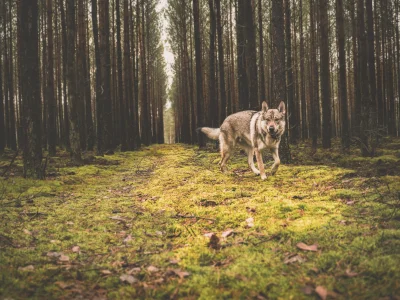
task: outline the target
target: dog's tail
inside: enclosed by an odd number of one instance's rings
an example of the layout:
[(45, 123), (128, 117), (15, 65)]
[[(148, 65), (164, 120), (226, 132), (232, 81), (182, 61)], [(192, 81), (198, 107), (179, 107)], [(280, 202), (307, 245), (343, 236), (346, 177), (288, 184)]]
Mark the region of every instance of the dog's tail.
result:
[(198, 128), (197, 131), (200, 132), (204, 133), (207, 137), (213, 140), (218, 140), (220, 133), (220, 128), (214, 128), (204, 127), (200, 127), (202, 128)]

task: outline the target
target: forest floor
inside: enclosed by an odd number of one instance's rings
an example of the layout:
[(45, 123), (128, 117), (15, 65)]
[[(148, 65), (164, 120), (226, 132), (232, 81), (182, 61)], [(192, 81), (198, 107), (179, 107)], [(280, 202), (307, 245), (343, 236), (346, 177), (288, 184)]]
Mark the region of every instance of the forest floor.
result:
[[(319, 150), (311, 157), (309, 143), (292, 146), (293, 165), (281, 165), (277, 174), (263, 182), (248, 169), (245, 155), (238, 152), (229, 163), (229, 172), (223, 175), (218, 168), (219, 153), (211, 147), (204, 151), (185, 145), (155, 145), (136, 152), (125, 152), (103, 157), (86, 156), (87, 165), (78, 167), (70, 165), (68, 155), (64, 152), (49, 160), (47, 169), (48, 177), (43, 182), (21, 178), (22, 164), (19, 156), (9, 169), (13, 154), (8, 152), (0, 159), (0, 175), (6, 170), (5, 179), (0, 180), (0, 299), (129, 299), (140, 298), (231, 299), (400, 299), (400, 139), (387, 139), (375, 158), (361, 158), (357, 149), (346, 155), (341, 153), (337, 140), (333, 150)], [(272, 165), (269, 157), (266, 164)]]

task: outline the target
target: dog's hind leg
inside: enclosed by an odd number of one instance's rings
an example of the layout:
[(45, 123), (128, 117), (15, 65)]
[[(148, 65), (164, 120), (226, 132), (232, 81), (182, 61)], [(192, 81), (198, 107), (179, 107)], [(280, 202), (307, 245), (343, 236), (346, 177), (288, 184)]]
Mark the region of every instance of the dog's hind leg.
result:
[(232, 150), (234, 146), (233, 144), (229, 142), (229, 138), (224, 134), (221, 134), (220, 137), (220, 149), (221, 153), (220, 168), (222, 172), (226, 172), (227, 170), (226, 164), (229, 159), (231, 155), (231, 150)]
[(276, 174), (276, 173), (278, 169), (280, 164), (280, 160), (278, 152), (278, 148), (274, 148), (276, 149), (271, 149), (271, 151), (274, 161), (274, 163), (272, 167), (271, 172), (272, 175)]
[(254, 152), (253, 148), (246, 148), (246, 151), (248, 155), (248, 162), (249, 166), (253, 172), (257, 175), (261, 174), (260, 173), (260, 171), (255, 167), (254, 162)]

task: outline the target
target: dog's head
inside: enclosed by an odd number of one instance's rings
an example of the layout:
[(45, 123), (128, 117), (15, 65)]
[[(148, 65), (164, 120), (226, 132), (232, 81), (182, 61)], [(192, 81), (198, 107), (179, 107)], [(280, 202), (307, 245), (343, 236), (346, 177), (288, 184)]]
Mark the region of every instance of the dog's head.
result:
[(269, 109), (267, 104), (265, 101), (262, 103), (261, 120), (261, 127), (264, 132), (268, 133), (271, 137), (275, 138), (279, 137), (284, 133), (285, 127), (285, 115), (286, 111), (284, 102), (281, 101), (277, 109)]

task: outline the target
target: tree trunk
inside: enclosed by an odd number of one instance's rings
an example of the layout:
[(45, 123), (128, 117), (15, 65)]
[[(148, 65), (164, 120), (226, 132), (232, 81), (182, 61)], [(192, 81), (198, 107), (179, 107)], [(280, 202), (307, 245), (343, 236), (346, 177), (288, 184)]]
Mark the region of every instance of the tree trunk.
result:
[[(5, 99), (3, 95), (3, 91), (2, 66), (2, 56), (0, 51), (0, 155), (4, 153), (6, 139), (5, 130), (4, 108), (4, 101)], [(1, 13), (0, 16), (2, 19)], [(1, 23), (1, 19), (0, 20), (0, 24)]]
[(104, 97), (102, 86), (102, 75), (101, 60), (99, 40), (98, 22), (97, 13), (97, 0), (92, 0), (92, 16), (93, 36), (95, 52), (96, 78), (96, 108), (97, 140), (97, 155), (103, 155), (104, 149), (104, 129), (103, 125)]
[(113, 98), (111, 92), (111, 67), (110, 44), (110, 32), (109, 9), (109, 0), (99, 0), (99, 18), (100, 50), (101, 72), (101, 80), (103, 108), (103, 115), (102, 119), (103, 123), (103, 137), (104, 135), (103, 143), (105, 151), (112, 151), (113, 147), (113, 133), (112, 106)]
[(287, 129), (289, 133), (290, 141), (292, 144), (296, 144), (298, 141), (298, 123), (296, 111), (295, 107), (294, 90), (293, 72), (292, 57), (291, 32), (291, 17), (290, 0), (285, 0), (285, 18), (286, 24), (285, 28), (286, 46), (286, 73), (287, 84), (286, 84), (288, 108), (287, 113), (288, 113), (289, 125)]
[(262, 0), (258, 0), (258, 20), (259, 40), (259, 64), (260, 84), (260, 98), (261, 102), (266, 100), (265, 85), (264, 58), (264, 46), (263, 31), (262, 4)]
[(223, 30), (221, 18), (221, 11), (220, 4), (221, 0), (215, 0), (216, 10), (217, 16), (217, 23), (218, 45), (218, 53), (219, 71), (220, 103), (219, 118), (219, 122), (218, 126), (223, 122), (226, 117), (227, 113), (226, 114), (227, 108), (226, 94), (225, 83), (225, 69), (224, 62), (225, 58), (224, 55), (223, 34)]
[(249, 0), (238, 0), (238, 4), (236, 10), (237, 14), (236, 19), (237, 48), (237, 74), (239, 105), (239, 111), (244, 110), (249, 108), (248, 97), (247, 99), (249, 93), (248, 90), (249, 89), (247, 76), (246, 71), (246, 43), (245, 20), (245, 2)]
[(67, 63), (68, 61), (67, 40), (66, 19), (64, 5), (64, 0), (59, 1), (61, 13), (62, 41), (63, 63), (62, 70), (63, 68), (63, 96), (64, 102), (63, 100), (64, 122), (64, 144), (68, 151), (70, 151), (70, 142), (69, 135), (70, 137), (69, 113), (68, 109), (67, 82)]
[(127, 104), (129, 100), (132, 100), (131, 93), (130, 93), (132, 84), (131, 77), (131, 61), (130, 57), (129, 24), (129, 17), (128, 0), (123, 0), (124, 14), (124, 82), (122, 76), (122, 57), (121, 34), (121, 29), (120, 2), (121, 1), (117, 0), (116, 4), (117, 14), (117, 54), (118, 76), (119, 99), (120, 105), (119, 117), (120, 127), (121, 130), (120, 135), (121, 151), (125, 151), (128, 150), (127, 135), (127, 118), (125, 118), (129, 115), (128, 111), (129, 112)]
[[(272, 54), (274, 63), (272, 67), (273, 86), (272, 97), (272, 107), (278, 107), (279, 103), (285, 99), (286, 84), (285, 75), (285, 49), (284, 26), (284, 19), (283, 0), (274, 0), (272, 4), (271, 39), (272, 37)], [(280, 155), (282, 163), (290, 163), (291, 160), (289, 146), (287, 136), (287, 128), (286, 132), (282, 138), (280, 146)]]
[(315, 19), (315, 8), (316, 6), (314, 0), (310, 0), (310, 47), (311, 51), (310, 55), (311, 65), (311, 81), (312, 83), (310, 87), (311, 117), (310, 128), (312, 139), (312, 151), (315, 152), (317, 148), (318, 134), (319, 105), (319, 92), (318, 73), (317, 60), (316, 56), (317, 50)]
[(210, 35), (209, 58), (209, 80), (208, 84), (209, 90), (209, 110), (208, 108), (209, 113), (206, 118), (206, 123), (212, 127), (219, 127), (220, 123), (218, 117), (218, 99), (216, 96), (216, 90), (215, 61), (216, 63), (215, 56), (215, 48), (216, 26), (216, 20), (214, 4), (214, 0), (208, 0), (209, 7), (210, 11)]
[(343, 150), (348, 151), (350, 147), (350, 134), (348, 116), (347, 88), (346, 70), (347, 72), (346, 63), (345, 42), (344, 21), (343, 0), (336, 0), (336, 12), (337, 34), (338, 43), (339, 61), (339, 74), (340, 78), (339, 80), (340, 90), (339, 88), (340, 96), (339, 94), (341, 112), (340, 110), (341, 120), (341, 141)]
[(146, 62), (147, 58), (146, 47), (145, 26), (146, 22), (145, 17), (145, 7), (144, 2), (142, 2), (141, 11), (141, 32), (140, 36), (141, 56), (141, 72), (142, 91), (141, 120), (142, 118), (141, 127), (141, 134), (142, 138), (141, 139), (144, 145), (148, 146), (151, 142), (151, 131), (150, 108), (148, 96), (148, 88), (147, 67)]
[(305, 140), (308, 136), (307, 125), (307, 121), (306, 98), (306, 94), (305, 75), (304, 77), (305, 71), (305, 58), (306, 60), (305, 53), (304, 39), (303, 18), (303, 4), (302, 0), (300, 0), (300, 5), (299, 9), (300, 11), (299, 15), (300, 21), (299, 19), (300, 33), (300, 51), (299, 49), (300, 55), (299, 59), (300, 61), (300, 89), (299, 94), (300, 92), (301, 120), (301, 131), (302, 139)]
[(245, 32), (247, 40), (246, 43), (246, 49), (245, 51), (246, 55), (248, 79), (248, 101), (250, 109), (260, 110), (261, 104), (258, 94), (258, 86), (257, 63), (257, 54), (255, 26), (254, 22), (253, 11), (253, 1), (245, 0)]
[(24, 147), (23, 152), (24, 176), (32, 178), (41, 179), (44, 177), (42, 166), (41, 116), (41, 104), (40, 93), (39, 72), (38, 33), (38, 4), (37, 0), (20, 0), (21, 10), (21, 15), (18, 24), (21, 34), (21, 48), (19, 53), (21, 54), (21, 70), (22, 88), (23, 110), (23, 143)]
[(47, 83), (47, 94), (48, 116), (48, 131), (47, 140), (49, 155), (53, 157), (56, 153), (56, 141), (57, 137), (56, 126), (56, 101), (54, 93), (54, 67), (53, 60), (54, 62), (53, 53), (53, 23), (52, 19), (53, 13), (53, 0), (47, 0), (47, 25), (48, 47)]
[(76, 70), (75, 49), (76, 26), (75, 25), (75, 0), (67, 0), (67, 25), (68, 29), (67, 36), (67, 74), (68, 96), (68, 103), (70, 127), (70, 141), (72, 158), (76, 163), (81, 164), (82, 162), (81, 153), (80, 134), (78, 126), (79, 126), (78, 108), (79, 106), (77, 94)]
[(323, 148), (331, 148), (331, 112), (330, 69), (329, 41), (329, 30), (328, 7), (328, 0), (319, 0), (320, 26), (320, 43), (321, 47), (320, 51), (321, 71), (320, 69), (321, 83), (322, 109), (322, 144)]
[[(203, 88), (202, 60), (201, 32), (200, 34), (200, 21), (199, 0), (193, 0), (193, 6), (194, 28), (195, 54), (196, 62), (196, 81), (197, 103), (197, 118), (196, 127), (202, 127), (205, 121), (204, 118), (204, 111)], [(198, 142), (200, 148), (205, 147), (205, 140), (203, 134), (198, 134)]]

